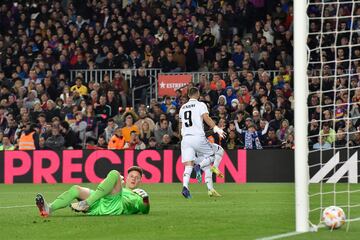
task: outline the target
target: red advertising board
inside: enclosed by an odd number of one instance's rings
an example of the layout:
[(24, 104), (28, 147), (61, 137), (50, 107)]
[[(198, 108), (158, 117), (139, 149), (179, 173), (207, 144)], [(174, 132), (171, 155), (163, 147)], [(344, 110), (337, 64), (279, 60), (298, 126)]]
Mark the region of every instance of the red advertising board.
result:
[(189, 84), (192, 80), (192, 75), (188, 74), (171, 75), (167, 75), (159, 74), (158, 77), (158, 97), (162, 97), (166, 95), (171, 96), (175, 96), (175, 91), (182, 88), (183, 93), (185, 93), (186, 89), (186, 87), (185, 86)]

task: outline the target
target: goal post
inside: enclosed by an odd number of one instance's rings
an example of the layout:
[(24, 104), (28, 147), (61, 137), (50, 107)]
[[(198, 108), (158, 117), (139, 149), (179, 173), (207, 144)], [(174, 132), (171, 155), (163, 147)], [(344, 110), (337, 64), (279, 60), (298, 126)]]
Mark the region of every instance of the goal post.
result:
[(307, 9), (307, 0), (296, 0), (294, 3), (294, 91), (295, 102), (294, 106), (295, 116), (295, 190), (296, 228), (296, 232), (309, 232), (309, 210), (308, 183), (309, 179), (308, 156), (308, 143), (307, 136), (308, 114), (307, 102), (308, 92), (307, 67), (307, 34), (308, 30)]

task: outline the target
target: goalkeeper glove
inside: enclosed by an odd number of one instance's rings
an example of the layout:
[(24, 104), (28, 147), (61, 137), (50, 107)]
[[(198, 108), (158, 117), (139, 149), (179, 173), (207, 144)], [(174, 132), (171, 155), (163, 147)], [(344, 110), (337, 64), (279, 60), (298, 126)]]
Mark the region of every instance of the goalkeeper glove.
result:
[(141, 197), (142, 197), (144, 202), (148, 203), (149, 201), (149, 197), (147, 193), (148, 192), (146, 192), (142, 189), (137, 188), (137, 189), (132, 190), (132, 191)]
[(220, 137), (224, 139), (225, 137), (226, 139), (226, 133), (221, 129), (217, 126), (215, 125), (213, 129), (213, 131), (219, 135)]

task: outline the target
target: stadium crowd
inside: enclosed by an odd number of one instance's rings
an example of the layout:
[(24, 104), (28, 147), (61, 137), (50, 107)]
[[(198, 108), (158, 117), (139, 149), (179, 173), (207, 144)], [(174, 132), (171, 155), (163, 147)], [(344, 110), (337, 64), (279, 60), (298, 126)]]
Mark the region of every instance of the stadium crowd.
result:
[[(360, 28), (360, 3), (339, 2), (337, 3), (327, 4), (323, 6), (314, 4), (309, 6), (308, 10), (308, 14), (310, 18), (310, 25), (308, 41), (308, 45), (311, 52), (310, 56), (309, 73), (309, 89), (310, 93), (308, 102), (309, 110), (309, 125), (308, 129), (310, 137), (309, 146), (315, 149), (329, 149), (333, 147), (340, 148), (356, 147), (360, 145), (360, 113), (359, 109), (360, 97), (360, 65), (359, 61), (360, 53), (360, 36), (359, 32)], [(322, 16), (323, 21), (318, 21)]]
[[(165, 97), (159, 101), (154, 98), (149, 106), (141, 103), (130, 107), (128, 84), (119, 71), (111, 80), (109, 75), (105, 75), (100, 83), (89, 81), (79, 74), (72, 83), (68, 74), (71, 69), (137, 69), (138, 73), (133, 83), (134, 87), (149, 83), (144, 69), (151, 68), (161, 68), (163, 72), (213, 72), (209, 79), (204, 73), (196, 84), (202, 92), (201, 100), (207, 104), (211, 115), (228, 133), (228, 139), (220, 139), (208, 131), (209, 139), (220, 144), (227, 149), (294, 148), (293, 115), (293, 78), (292, 74), (293, 56), (293, 41), (292, 36), (293, 6), (290, 0), (271, 1), (261, 0), (180, 0), (148, 0), (118, 1), (103, 0), (99, 1), (83, 0), (69, 1), (50, 0), (46, 1), (2, 1), (0, 8), (0, 131), (1, 149), (63, 149), (67, 148), (152, 149), (179, 149), (178, 110), (188, 98), (178, 89), (175, 98)], [(269, 70), (276, 70), (276, 75), (270, 75)]]

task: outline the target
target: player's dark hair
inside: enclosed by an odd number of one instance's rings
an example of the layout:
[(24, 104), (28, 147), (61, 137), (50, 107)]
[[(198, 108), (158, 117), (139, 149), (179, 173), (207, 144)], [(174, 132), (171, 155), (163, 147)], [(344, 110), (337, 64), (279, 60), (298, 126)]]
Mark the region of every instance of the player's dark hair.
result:
[(195, 95), (198, 94), (199, 94), (199, 92), (198, 88), (194, 87), (191, 87), (188, 91), (188, 95), (190, 98)]
[(139, 172), (139, 173), (142, 178), (143, 172), (143, 171), (141, 167), (137, 166), (134, 166), (130, 167), (127, 171), (128, 175), (131, 171), (135, 171)]

